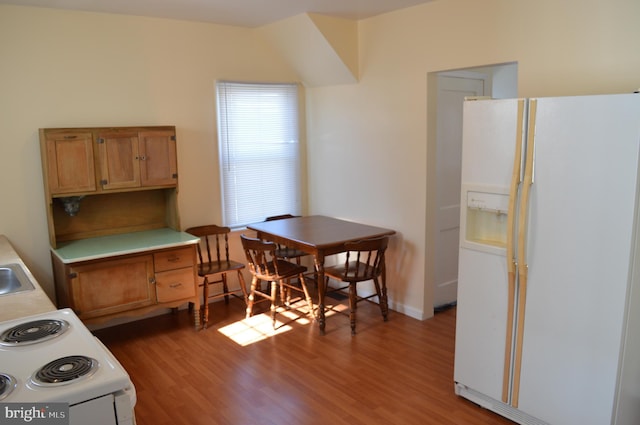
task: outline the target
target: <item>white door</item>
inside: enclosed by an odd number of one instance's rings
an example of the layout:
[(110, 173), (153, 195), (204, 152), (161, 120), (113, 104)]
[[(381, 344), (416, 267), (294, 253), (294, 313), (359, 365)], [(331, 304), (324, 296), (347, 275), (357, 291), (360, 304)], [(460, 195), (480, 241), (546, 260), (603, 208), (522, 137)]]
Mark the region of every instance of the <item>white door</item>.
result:
[(434, 307), (444, 306), (456, 301), (457, 295), (460, 203), (462, 134), (462, 112), (464, 98), (468, 96), (480, 96), (484, 95), (485, 80), (481, 78), (469, 78), (458, 72), (458, 76), (438, 75), (437, 139), (437, 164), (436, 168), (437, 188), (437, 204), (434, 270), (435, 279), (434, 296)]

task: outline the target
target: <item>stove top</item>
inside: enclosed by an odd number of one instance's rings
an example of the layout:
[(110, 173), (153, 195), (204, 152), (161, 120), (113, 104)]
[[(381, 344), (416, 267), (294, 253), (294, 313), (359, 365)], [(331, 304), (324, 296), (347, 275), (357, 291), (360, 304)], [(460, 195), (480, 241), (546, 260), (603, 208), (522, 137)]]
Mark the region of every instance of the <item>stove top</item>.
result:
[(5, 402), (66, 402), (71, 405), (125, 389), (134, 389), (129, 376), (112, 354), (104, 346), (84, 325), (71, 309), (64, 309), (47, 313), (31, 316), (0, 323), (0, 401)]

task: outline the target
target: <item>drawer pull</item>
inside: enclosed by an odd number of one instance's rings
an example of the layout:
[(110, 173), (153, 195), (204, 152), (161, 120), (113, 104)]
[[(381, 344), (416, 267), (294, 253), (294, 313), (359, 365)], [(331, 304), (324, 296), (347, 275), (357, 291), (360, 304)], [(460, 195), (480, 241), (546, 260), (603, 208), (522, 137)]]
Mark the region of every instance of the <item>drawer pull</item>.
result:
[(175, 257), (168, 258), (167, 260), (168, 262), (172, 262), (173, 263), (178, 262), (180, 261), (180, 257), (179, 256), (175, 256)]
[(169, 285), (169, 287), (173, 289), (178, 288), (182, 286), (182, 283), (178, 282), (179, 283), (174, 283)]

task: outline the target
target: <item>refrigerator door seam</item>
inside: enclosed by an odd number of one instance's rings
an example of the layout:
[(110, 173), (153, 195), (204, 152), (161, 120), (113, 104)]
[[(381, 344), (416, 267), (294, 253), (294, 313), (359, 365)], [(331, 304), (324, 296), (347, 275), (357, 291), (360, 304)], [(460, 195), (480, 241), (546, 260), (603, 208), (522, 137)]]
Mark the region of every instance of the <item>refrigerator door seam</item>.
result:
[(516, 258), (515, 245), (516, 205), (522, 177), (522, 149), (524, 142), (525, 108), (525, 99), (519, 99), (518, 102), (514, 160), (512, 176), (509, 197), (509, 208), (507, 216), (507, 234), (506, 255), (508, 278), (508, 287), (506, 333), (503, 378), (502, 401), (509, 404), (511, 386), (513, 346), (515, 299), (515, 293), (517, 270), (518, 265)]
[(530, 189), (533, 181), (533, 164), (535, 144), (535, 128), (537, 100), (532, 98), (529, 102), (529, 113), (527, 137), (526, 158), (525, 171), (520, 202), (518, 225), (518, 242), (517, 253), (519, 266), (518, 269), (518, 302), (516, 322), (516, 340), (514, 360), (514, 368), (511, 399), (511, 406), (518, 408), (519, 396), (524, 330), (525, 311), (526, 303), (528, 266), (526, 255), (526, 248)]

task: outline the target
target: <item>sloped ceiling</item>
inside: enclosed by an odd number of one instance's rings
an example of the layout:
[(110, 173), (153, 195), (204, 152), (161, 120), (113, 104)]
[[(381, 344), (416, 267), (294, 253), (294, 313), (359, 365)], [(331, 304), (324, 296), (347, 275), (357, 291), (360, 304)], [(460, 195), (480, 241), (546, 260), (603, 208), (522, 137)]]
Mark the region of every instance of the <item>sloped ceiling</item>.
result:
[(259, 29), (297, 72), (305, 86), (312, 87), (331, 85), (349, 84), (357, 82), (359, 78), (358, 59), (358, 21), (315, 14), (303, 14), (264, 26)]

